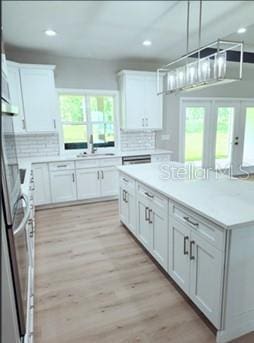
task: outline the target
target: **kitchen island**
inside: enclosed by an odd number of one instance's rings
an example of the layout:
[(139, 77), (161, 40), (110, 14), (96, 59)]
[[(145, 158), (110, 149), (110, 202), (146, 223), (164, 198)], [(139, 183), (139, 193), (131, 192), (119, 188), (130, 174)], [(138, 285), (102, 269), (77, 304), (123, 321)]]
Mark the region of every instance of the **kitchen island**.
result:
[(217, 343), (228, 342), (244, 334), (254, 331), (254, 184), (248, 181), (231, 178), (214, 172), (187, 168), (177, 163), (172, 162), (167, 164), (157, 163), (146, 165), (119, 166), (119, 212), (121, 222), (125, 225), (144, 247), (211, 322), (217, 330)]

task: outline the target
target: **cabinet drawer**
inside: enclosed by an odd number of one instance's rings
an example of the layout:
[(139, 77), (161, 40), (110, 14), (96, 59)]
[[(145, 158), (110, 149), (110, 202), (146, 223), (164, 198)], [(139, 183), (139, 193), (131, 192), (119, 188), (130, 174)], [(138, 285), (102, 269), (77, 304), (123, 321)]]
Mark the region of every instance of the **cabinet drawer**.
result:
[(135, 190), (135, 181), (131, 178), (127, 176), (124, 174), (120, 174), (120, 187), (130, 192), (134, 192)]
[(62, 162), (53, 162), (49, 163), (49, 170), (52, 171), (67, 170), (71, 170), (75, 168), (74, 166), (74, 162), (72, 161), (64, 161)]
[(121, 162), (121, 158), (107, 158), (105, 159), (101, 159), (100, 162), (100, 166), (115, 166), (123, 164)]
[(168, 199), (162, 195), (141, 184), (138, 184), (137, 187), (137, 194), (142, 197), (150, 201), (153, 205), (154, 206), (163, 211), (167, 211), (168, 201)]
[(169, 205), (169, 212), (178, 222), (182, 222), (186, 225), (191, 228), (211, 244), (218, 249), (224, 250), (225, 246), (224, 241), (225, 243), (225, 234), (224, 230), (199, 215), (180, 206), (174, 204), (170, 202)]
[(76, 167), (77, 169), (90, 168), (98, 167), (99, 165), (99, 159), (86, 159), (88, 160), (76, 161), (75, 160)]

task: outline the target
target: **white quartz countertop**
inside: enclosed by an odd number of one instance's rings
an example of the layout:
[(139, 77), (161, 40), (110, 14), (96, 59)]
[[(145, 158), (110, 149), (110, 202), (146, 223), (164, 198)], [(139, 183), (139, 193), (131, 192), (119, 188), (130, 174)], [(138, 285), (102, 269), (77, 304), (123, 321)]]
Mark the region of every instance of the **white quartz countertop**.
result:
[(24, 161), (26, 162), (37, 163), (55, 162), (60, 161), (75, 161), (91, 159), (95, 159), (116, 158), (120, 158), (126, 156), (150, 155), (155, 155), (172, 154), (172, 151), (168, 150), (160, 149), (154, 149), (152, 150), (139, 150), (122, 152), (120, 151), (115, 152), (113, 155), (108, 155), (104, 154), (96, 153), (92, 155), (86, 155), (83, 157), (77, 157), (77, 155), (69, 155), (47, 156), (41, 156), (29, 158), (25, 158), (19, 159), (19, 164), (23, 162)]
[[(175, 201), (203, 216), (226, 229), (230, 229), (253, 225), (254, 230), (254, 182), (250, 181), (233, 178), (226, 176), (219, 176), (214, 172), (209, 172), (208, 178), (188, 177), (193, 173), (189, 172), (183, 178), (176, 174), (180, 171), (180, 164), (172, 170), (170, 166), (174, 165), (174, 161), (166, 164), (158, 163), (142, 165), (133, 165), (119, 166), (118, 169), (133, 178), (148, 186), (164, 195), (170, 199)], [(162, 167), (166, 170), (170, 170), (170, 176), (168, 172), (162, 171)], [(181, 171), (183, 175), (183, 169)]]

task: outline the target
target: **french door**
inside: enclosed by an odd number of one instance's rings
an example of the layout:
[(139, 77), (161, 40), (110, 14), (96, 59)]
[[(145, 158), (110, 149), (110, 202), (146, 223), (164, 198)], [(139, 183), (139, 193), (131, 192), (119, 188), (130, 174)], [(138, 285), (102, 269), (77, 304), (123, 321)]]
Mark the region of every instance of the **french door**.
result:
[(190, 163), (206, 168), (221, 169), (229, 170), (234, 174), (241, 174), (244, 169), (254, 169), (254, 101), (236, 100), (214, 100), (182, 100), (181, 113), (180, 156), (180, 161)]

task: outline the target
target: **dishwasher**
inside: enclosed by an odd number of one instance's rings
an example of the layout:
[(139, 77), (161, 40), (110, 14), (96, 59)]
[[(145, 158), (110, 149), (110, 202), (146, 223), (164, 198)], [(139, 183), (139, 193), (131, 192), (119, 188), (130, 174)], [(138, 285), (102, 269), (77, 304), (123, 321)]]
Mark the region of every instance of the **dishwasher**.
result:
[(151, 155), (138, 155), (136, 156), (126, 156), (122, 157), (122, 164), (125, 165), (132, 164), (136, 164), (151, 163)]

